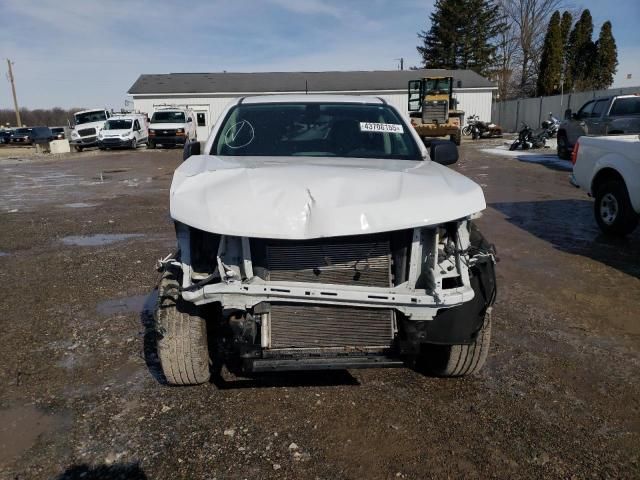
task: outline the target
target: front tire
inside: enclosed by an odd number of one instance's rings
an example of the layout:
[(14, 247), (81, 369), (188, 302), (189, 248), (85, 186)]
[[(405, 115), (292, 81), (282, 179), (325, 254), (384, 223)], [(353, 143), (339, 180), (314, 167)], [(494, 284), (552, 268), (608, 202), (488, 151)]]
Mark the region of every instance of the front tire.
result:
[(131, 141), (130, 148), (135, 150), (136, 148), (137, 150), (137, 139), (135, 138), (134, 137)]
[(520, 141), (518, 140), (516, 140), (510, 145), (509, 150), (512, 151), (516, 151), (520, 144)]
[(174, 385), (193, 385), (205, 383), (209, 380), (210, 376), (206, 321), (198, 315), (198, 310), (196, 306), (184, 301), (180, 294), (180, 276), (177, 268), (169, 266), (163, 274), (158, 290), (159, 296), (156, 317), (159, 333), (157, 346), (158, 355), (167, 383)]
[(456, 134), (454, 134), (450, 135), (450, 141), (454, 142), (456, 144), (454, 145), (460, 146), (461, 144), (461, 133), (459, 129)]
[(619, 179), (613, 179), (606, 182), (597, 188), (595, 192), (594, 212), (597, 224), (604, 234), (614, 236), (624, 236), (632, 232), (638, 224), (639, 216), (634, 210), (631, 204), (626, 186), (623, 180)]
[(469, 136), (471, 133), (471, 128), (468, 124), (467, 126), (463, 127), (462, 131), (462, 135), (467, 136)]
[(442, 377), (456, 377), (475, 374), (479, 372), (486, 362), (490, 346), (491, 334), (491, 308), (485, 314), (484, 322), (475, 339), (471, 344), (448, 345), (429, 345), (427, 350), (423, 355), (421, 360), (429, 373)]
[(150, 140), (149, 140), (147, 144), (147, 148), (150, 149), (155, 149), (155, 145), (156, 146), (154, 141)]
[(75, 148), (76, 152), (81, 152), (83, 151), (83, 147), (81, 146), (77, 146), (77, 145), (73, 148)]

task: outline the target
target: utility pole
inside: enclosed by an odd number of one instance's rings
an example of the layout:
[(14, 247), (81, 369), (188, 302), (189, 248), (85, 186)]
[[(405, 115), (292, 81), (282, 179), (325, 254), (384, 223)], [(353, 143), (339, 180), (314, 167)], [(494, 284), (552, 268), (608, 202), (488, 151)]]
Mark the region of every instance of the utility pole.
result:
[(9, 80), (11, 84), (14, 103), (16, 117), (17, 127), (21, 127), (22, 126), (19, 109), (18, 105), (16, 92), (14, 79), (12, 71), (12, 62), (7, 58), (8, 70), (8, 74)]

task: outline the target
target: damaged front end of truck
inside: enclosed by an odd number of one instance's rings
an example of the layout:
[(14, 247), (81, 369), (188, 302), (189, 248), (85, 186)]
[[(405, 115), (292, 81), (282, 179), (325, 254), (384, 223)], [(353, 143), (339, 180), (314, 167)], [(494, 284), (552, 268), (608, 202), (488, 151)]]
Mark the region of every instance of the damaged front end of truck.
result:
[[(408, 167), (384, 173), (386, 186), (375, 193), (368, 184), (380, 184), (379, 172), (364, 172), (351, 166), (314, 161), (306, 164), (274, 162), (265, 167), (248, 161), (236, 162), (210, 157), (198, 167), (184, 164), (176, 173), (172, 190), (172, 215), (175, 221), (178, 252), (164, 261), (158, 315), (160, 331), (159, 353), (165, 374), (171, 383), (200, 383), (209, 377), (209, 364), (225, 365), (242, 372), (379, 367), (410, 365), (424, 366), (437, 375), (453, 376), (478, 372), (487, 356), (491, 306), (495, 298), (494, 251), (472, 221), (472, 213), (453, 220), (421, 225), (425, 218), (460, 214), (475, 203), (458, 192), (458, 211), (433, 201), (436, 195), (445, 203), (448, 199), (432, 178), (432, 193), (412, 188), (412, 180), (426, 173)], [(243, 197), (234, 199), (224, 190), (233, 184), (219, 179), (241, 178), (248, 184)], [(287, 182), (286, 193), (268, 194), (274, 182)], [(380, 206), (393, 204), (386, 214)], [(478, 194), (471, 188), (466, 196)], [(302, 185), (296, 177), (308, 179)], [(339, 177), (338, 184), (326, 184)]]

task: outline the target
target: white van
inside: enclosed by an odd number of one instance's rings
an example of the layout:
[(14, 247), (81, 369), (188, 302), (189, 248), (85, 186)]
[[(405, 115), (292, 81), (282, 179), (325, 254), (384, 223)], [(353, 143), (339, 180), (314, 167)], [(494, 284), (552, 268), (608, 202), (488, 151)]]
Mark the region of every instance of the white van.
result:
[(149, 137), (146, 116), (141, 114), (115, 114), (105, 122), (103, 128), (98, 135), (98, 143), (101, 150), (108, 148), (121, 147), (126, 147), (136, 149), (139, 144), (148, 143)]
[(71, 134), (70, 145), (74, 147), (76, 151), (81, 152), (83, 148), (92, 147), (98, 145), (98, 135), (104, 124), (111, 116), (110, 112), (103, 108), (99, 109), (84, 110), (74, 113), (74, 123), (72, 127)]
[(183, 145), (191, 141), (197, 140), (196, 123), (194, 114), (191, 109), (173, 106), (167, 106), (165, 107), (157, 107), (151, 118), (151, 122), (149, 126), (149, 137), (148, 148), (154, 148), (157, 144), (165, 146)]

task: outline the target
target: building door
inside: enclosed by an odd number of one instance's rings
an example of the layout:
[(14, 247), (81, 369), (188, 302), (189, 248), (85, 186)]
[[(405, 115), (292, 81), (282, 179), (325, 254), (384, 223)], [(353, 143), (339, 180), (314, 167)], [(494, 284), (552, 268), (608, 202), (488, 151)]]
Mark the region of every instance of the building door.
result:
[(197, 137), (199, 141), (206, 141), (208, 138), (210, 130), (209, 114), (208, 110), (203, 110), (193, 109), (196, 117), (196, 125)]

